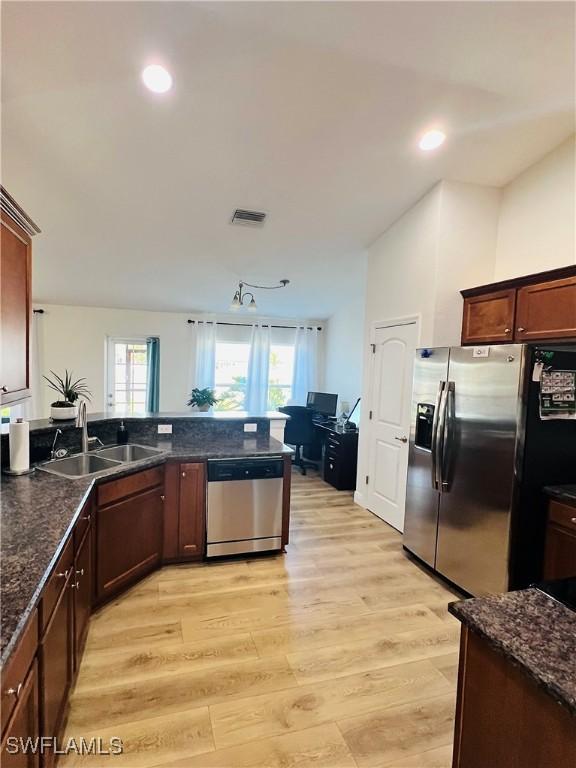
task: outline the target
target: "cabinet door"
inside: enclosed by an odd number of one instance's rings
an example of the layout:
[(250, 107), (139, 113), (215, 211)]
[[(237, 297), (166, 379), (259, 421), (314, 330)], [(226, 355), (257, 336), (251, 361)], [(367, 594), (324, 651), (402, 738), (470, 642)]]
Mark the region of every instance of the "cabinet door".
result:
[(516, 300), (516, 289), (509, 289), (472, 297), (464, 298), (462, 334), (462, 344), (479, 344), (512, 341), (513, 335)]
[(201, 559), (204, 554), (205, 532), (206, 498), (206, 480), (205, 465), (201, 463), (180, 464), (180, 493), (179, 516), (179, 556), (188, 559)]
[(93, 563), (92, 558), (92, 529), (89, 527), (78, 550), (74, 563), (74, 571), (72, 575), (72, 583), (74, 595), (74, 671), (77, 673), (85, 642), (91, 610), (93, 581), (92, 576)]
[[(71, 573), (69, 573), (65, 584), (44, 634), (40, 644), (40, 669), (41, 731), (42, 735), (54, 737), (59, 735), (70, 689), (72, 680), (73, 650), (73, 590), (71, 590)], [(52, 765), (51, 760), (46, 763)]]
[(576, 338), (576, 276), (527, 286), (518, 290), (515, 340), (524, 341), (547, 339)]
[(162, 552), (163, 496), (161, 488), (157, 488), (97, 510), (96, 577), (96, 597), (99, 602), (115, 594), (155, 568), (160, 561)]
[(35, 659), (18, 695), (18, 701), (3, 736), (1, 754), (1, 765), (5, 768), (37, 768), (39, 764), (39, 754), (31, 751), (24, 752), (16, 748), (28, 739), (35, 740), (39, 735), (38, 665)]
[[(576, 522), (573, 531), (550, 523), (547, 528), (543, 579), (560, 579), (572, 577), (576, 577)], [(576, 521), (576, 508), (574, 514), (574, 520)]]
[(9, 403), (20, 399), (29, 395), (29, 337), (31, 313), (30, 287), (31, 283), (31, 238), (7, 217), (2, 214), (0, 260), (0, 321), (2, 329), (0, 346), (1, 396), (2, 403)]

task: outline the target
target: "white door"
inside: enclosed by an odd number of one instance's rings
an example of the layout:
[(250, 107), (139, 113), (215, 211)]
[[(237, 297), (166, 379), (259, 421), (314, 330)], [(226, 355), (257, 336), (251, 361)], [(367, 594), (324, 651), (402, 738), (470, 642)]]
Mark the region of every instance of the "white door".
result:
[(373, 363), (371, 372), (368, 465), (367, 505), (370, 510), (398, 530), (403, 532), (404, 522), (410, 422), (410, 410), (414, 356), (417, 340), (416, 322), (407, 324), (377, 328), (375, 332), (373, 350)]

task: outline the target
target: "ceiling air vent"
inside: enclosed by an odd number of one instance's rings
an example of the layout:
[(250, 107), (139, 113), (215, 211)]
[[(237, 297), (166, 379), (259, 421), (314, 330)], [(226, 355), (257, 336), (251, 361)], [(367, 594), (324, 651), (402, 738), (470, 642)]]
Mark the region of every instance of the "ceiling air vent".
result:
[(266, 218), (267, 214), (263, 212), (253, 211), (242, 209), (236, 209), (232, 217), (231, 224), (246, 224), (259, 225), (263, 224)]

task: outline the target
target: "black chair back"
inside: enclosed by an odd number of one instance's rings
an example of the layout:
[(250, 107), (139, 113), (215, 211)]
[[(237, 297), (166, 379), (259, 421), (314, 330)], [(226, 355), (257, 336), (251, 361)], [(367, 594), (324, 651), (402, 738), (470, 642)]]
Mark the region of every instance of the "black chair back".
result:
[(290, 417), (286, 422), (284, 434), (284, 442), (290, 445), (296, 446), (308, 445), (313, 442), (313, 411), (303, 406), (285, 406), (277, 409)]

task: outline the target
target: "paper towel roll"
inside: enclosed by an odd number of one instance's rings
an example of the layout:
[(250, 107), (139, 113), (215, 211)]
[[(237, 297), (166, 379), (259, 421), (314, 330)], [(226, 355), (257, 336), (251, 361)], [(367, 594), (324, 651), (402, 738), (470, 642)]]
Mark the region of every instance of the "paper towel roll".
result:
[(21, 419), (17, 419), (16, 422), (11, 422), (9, 426), (9, 443), (10, 469), (17, 472), (29, 470), (29, 423)]

